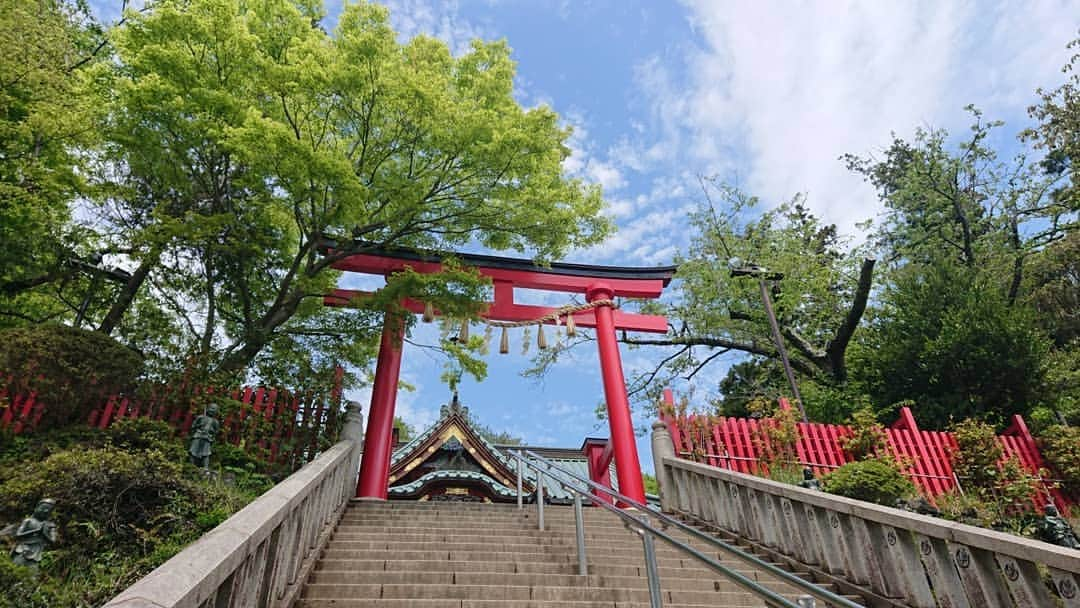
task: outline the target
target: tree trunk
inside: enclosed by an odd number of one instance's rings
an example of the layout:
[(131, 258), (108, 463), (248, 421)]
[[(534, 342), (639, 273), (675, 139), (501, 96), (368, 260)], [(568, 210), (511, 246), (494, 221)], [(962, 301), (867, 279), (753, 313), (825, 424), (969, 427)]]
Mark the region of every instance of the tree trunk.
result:
[(242, 342), (230, 349), (217, 367), (217, 371), (226, 373), (239, 372), (246, 368), (264, 347), (269, 343), (278, 327), (287, 322), (296, 311), (302, 298), (302, 294), (294, 293), (280, 301), (278, 305), (267, 312), (260, 320), (258, 326), (245, 333)]
[(158, 263), (161, 251), (154, 249), (145, 256), (122, 290), (96, 331), (109, 335), (114, 331), (133, 302), (135, 297), (151, 271)]

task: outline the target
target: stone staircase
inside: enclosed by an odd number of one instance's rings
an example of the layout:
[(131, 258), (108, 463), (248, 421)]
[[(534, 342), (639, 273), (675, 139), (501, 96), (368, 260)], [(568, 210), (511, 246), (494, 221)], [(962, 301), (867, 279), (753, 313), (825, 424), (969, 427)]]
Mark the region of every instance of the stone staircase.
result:
[[(298, 608), (416, 607), (421, 608), (648, 608), (649, 598), (641, 539), (625, 527), (616, 515), (594, 507), (584, 509), (589, 576), (578, 576), (573, 508), (550, 506), (545, 507), (545, 532), (537, 529), (535, 505), (519, 511), (516, 506), (467, 503), (396, 502), (350, 502), (296, 604)], [(763, 606), (765, 602), (658, 539), (656, 546), (665, 607), (684, 608)], [(727, 555), (690, 543), (759, 583), (794, 600), (800, 593), (788, 584), (774, 580)], [(689, 543), (685, 534), (669, 529), (671, 535)]]

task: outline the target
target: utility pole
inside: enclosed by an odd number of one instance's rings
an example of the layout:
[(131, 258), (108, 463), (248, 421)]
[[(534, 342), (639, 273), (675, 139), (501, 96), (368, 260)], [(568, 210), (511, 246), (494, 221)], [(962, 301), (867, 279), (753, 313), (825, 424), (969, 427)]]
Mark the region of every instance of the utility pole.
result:
[(757, 278), (759, 282), (762, 299), (770, 324), (771, 332), (774, 344), (777, 349), (794, 397), (804, 423), (808, 421), (804, 406), (778, 325), (768, 287), (768, 281), (783, 279), (783, 273), (771, 272), (767, 269), (751, 264), (745, 264), (738, 258), (733, 258), (728, 262), (731, 277), (749, 276)]

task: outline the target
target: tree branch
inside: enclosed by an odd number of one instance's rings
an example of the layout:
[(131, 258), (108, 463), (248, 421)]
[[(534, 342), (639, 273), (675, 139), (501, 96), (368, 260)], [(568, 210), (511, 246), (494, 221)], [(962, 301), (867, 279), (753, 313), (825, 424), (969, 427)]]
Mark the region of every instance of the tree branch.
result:
[(845, 351), (864, 313), (870, 291), (872, 286), (873, 272), (876, 260), (871, 258), (865, 258), (861, 266), (859, 279), (851, 306), (844, 321), (838, 329), (835, 336), (826, 347), (826, 353), (833, 367), (832, 372), (836, 379), (842, 381), (846, 379), (846, 368), (844, 360)]

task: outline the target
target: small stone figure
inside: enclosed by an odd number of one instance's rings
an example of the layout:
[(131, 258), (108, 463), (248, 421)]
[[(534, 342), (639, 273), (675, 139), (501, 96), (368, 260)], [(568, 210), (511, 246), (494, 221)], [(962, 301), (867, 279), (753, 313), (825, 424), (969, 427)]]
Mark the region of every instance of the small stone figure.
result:
[(14, 564), (36, 570), (43, 557), (45, 549), (49, 546), (57, 542), (58, 537), (56, 524), (48, 520), (56, 504), (54, 500), (46, 498), (39, 501), (32, 515), (23, 520), (18, 526), (12, 525), (0, 531), (0, 535), (13, 537), (16, 544), (10, 555)]
[(940, 517), (942, 512), (938, 509), (924, 497), (919, 496), (910, 500), (902, 498), (896, 499), (895, 508), (928, 516)]
[(915, 513), (936, 517), (941, 517), (941, 511), (937, 508), (924, 497), (923, 496), (919, 496), (907, 502), (909, 506)]
[(1080, 549), (1080, 541), (1068, 522), (1061, 517), (1055, 505), (1051, 504), (1046, 505), (1044, 509), (1044, 516), (1037, 526), (1038, 535), (1043, 541), (1074, 549)]
[(208, 471), (209, 465), (209, 458), (212, 453), (212, 446), (220, 428), (220, 424), (216, 417), (219, 411), (217, 404), (211, 404), (207, 409), (206, 413), (197, 417), (192, 424), (188, 451), (193, 464)]
[(819, 480), (815, 478), (812, 470), (808, 467), (803, 469), (803, 479), (799, 484), (800, 487), (813, 490), (821, 490), (821, 485)]

